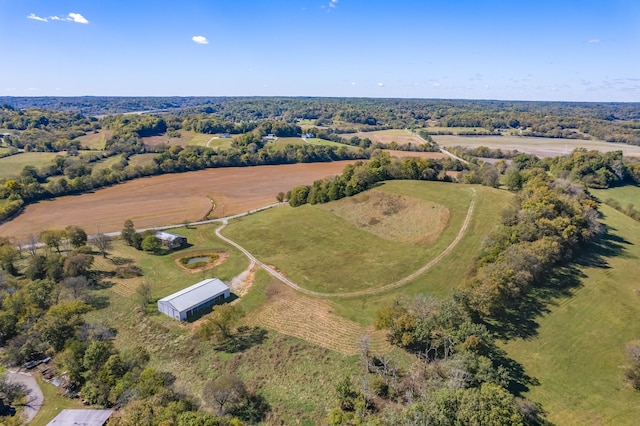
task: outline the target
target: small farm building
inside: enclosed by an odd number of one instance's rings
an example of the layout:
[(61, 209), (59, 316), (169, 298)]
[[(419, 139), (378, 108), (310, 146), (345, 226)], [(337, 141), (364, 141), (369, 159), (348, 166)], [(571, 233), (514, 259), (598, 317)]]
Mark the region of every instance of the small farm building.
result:
[(168, 316), (177, 320), (185, 321), (191, 315), (198, 310), (210, 307), (216, 303), (230, 297), (229, 287), (217, 278), (204, 280), (187, 288), (159, 300), (158, 301), (158, 310)]
[(174, 249), (182, 247), (187, 244), (187, 238), (183, 236), (166, 232), (157, 232), (156, 237), (160, 239), (169, 249)]
[(94, 426), (104, 426), (113, 412), (112, 410), (84, 409), (64, 409), (52, 420), (46, 426), (69, 426), (73, 425)]

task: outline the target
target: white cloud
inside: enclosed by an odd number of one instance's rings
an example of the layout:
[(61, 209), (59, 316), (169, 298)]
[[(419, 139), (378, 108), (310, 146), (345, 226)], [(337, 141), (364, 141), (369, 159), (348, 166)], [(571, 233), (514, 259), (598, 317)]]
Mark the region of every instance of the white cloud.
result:
[(199, 44), (203, 44), (205, 45), (209, 43), (206, 37), (202, 36), (193, 36), (192, 39), (195, 43)]
[(352, 82), (351, 85), (354, 86), (357, 84), (356, 82)]
[(441, 83), (436, 82), (432, 84), (432, 87), (440, 87), (441, 85)]
[(54, 21), (66, 21), (84, 24), (88, 24), (89, 22), (84, 16), (78, 13), (69, 13), (67, 17), (51, 16), (46, 18), (38, 16), (32, 13), (26, 18), (43, 22), (48, 22), (49, 20)]
[(47, 18), (40, 17), (36, 15), (33, 13), (32, 13), (26, 18), (43, 22), (47, 22)]
[(384, 83), (380, 82), (376, 84), (378, 85), (376, 86), (383, 87), (384, 87)]
[(330, 0), (329, 7), (331, 8), (335, 8), (337, 6), (338, 0)]
[(69, 13), (68, 16), (70, 18), (66, 19), (77, 23), (85, 24), (88, 24), (89, 22), (85, 17), (78, 13)]
[(591, 39), (587, 40), (587, 43), (590, 44), (596, 44), (601, 42), (601, 40), (597, 38), (593, 38), (595, 39)]

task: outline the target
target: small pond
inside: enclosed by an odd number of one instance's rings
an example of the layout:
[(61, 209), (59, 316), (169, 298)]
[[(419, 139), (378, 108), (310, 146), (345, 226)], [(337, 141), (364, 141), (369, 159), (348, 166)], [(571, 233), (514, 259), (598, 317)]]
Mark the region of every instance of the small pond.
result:
[(201, 257), (197, 257), (189, 258), (187, 262), (187, 265), (189, 265), (202, 262), (204, 263), (208, 263), (210, 260), (210, 256), (203, 256)]

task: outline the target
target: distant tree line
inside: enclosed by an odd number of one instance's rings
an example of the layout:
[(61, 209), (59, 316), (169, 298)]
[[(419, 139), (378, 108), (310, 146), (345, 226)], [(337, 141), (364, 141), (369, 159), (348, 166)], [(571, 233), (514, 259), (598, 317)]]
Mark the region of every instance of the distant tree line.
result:
[(551, 137), (589, 138), (640, 145), (640, 103), (587, 103), (508, 101), (409, 99), (242, 97), (195, 97), (121, 98), (117, 97), (73, 98), (26, 98), (0, 97), (0, 102), (17, 109), (34, 107), (79, 112), (88, 115), (99, 115), (140, 111), (181, 115), (200, 114), (215, 115), (221, 120), (228, 123), (257, 122), (264, 120), (276, 120), (292, 123), (300, 119), (310, 120), (319, 126), (340, 122), (362, 125), (362, 130), (373, 127), (384, 128), (420, 128), (436, 124), (441, 127), (472, 127), (484, 129), (490, 134), (500, 130), (512, 129), (523, 135)]
[(464, 165), (456, 160), (449, 159), (397, 158), (391, 157), (388, 153), (375, 150), (369, 161), (346, 166), (341, 175), (330, 177), (315, 181), (312, 185), (303, 185), (295, 187), (284, 198), (288, 199), (291, 206), (295, 207), (305, 204), (325, 203), (354, 195), (364, 191), (385, 180), (404, 179), (452, 181), (446, 171), (460, 171), (464, 169)]

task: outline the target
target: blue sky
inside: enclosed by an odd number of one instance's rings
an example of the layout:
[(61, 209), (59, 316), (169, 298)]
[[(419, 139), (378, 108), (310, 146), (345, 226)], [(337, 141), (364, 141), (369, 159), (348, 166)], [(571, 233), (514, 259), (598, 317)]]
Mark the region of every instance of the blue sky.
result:
[(636, 0), (500, 0), (454, 1), (303, 0), (235, 1), (231, 0), (81, 1), (50, 0), (0, 0), (0, 96), (77, 96), (82, 95), (149, 96), (338, 96), (640, 102), (640, 1)]

